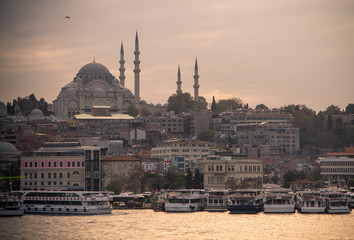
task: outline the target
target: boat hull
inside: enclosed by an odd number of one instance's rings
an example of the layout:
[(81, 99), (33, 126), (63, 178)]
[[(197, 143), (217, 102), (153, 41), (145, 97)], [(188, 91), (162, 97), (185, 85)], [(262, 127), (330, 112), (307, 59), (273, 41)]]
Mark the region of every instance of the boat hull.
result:
[(264, 213), (295, 213), (295, 206), (293, 204), (289, 205), (288, 204), (286, 205), (264, 205)]
[(230, 205), (228, 210), (229, 210), (231, 214), (255, 214), (263, 210), (261, 205)]
[(344, 208), (344, 207), (342, 208), (326, 208), (326, 213), (331, 214), (348, 214), (350, 213), (350, 209), (348, 208)]
[(63, 215), (94, 215), (107, 214), (111, 214), (113, 209), (111, 208), (95, 209), (91, 208), (87, 208), (80, 206), (76, 208), (71, 208), (63, 206), (56, 205), (48, 206), (43, 206), (37, 205), (32, 207), (26, 206), (25, 209), (25, 213), (28, 214), (42, 214)]
[(300, 213), (311, 213), (318, 214), (325, 213), (325, 208), (323, 207), (302, 207), (298, 209)]
[(20, 209), (0, 209), (0, 216), (22, 216), (24, 213), (24, 209), (22, 208), (18, 208)]

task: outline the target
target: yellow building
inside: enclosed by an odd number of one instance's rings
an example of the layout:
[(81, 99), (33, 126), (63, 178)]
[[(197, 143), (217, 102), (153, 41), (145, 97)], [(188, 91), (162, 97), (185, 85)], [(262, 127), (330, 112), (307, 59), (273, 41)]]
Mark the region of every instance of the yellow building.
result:
[(261, 188), (263, 180), (263, 165), (262, 161), (254, 159), (247, 159), (245, 155), (233, 154), (232, 152), (224, 151), (219, 152), (215, 150), (211, 150), (210, 154), (204, 161), (204, 188), (225, 189), (229, 188), (233, 189), (238, 188)]

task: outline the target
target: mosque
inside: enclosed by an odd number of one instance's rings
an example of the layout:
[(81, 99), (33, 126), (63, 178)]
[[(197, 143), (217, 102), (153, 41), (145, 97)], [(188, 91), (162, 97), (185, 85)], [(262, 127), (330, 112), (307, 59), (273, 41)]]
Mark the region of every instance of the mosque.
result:
[(119, 80), (115, 78), (105, 66), (94, 61), (83, 66), (76, 75), (73, 80), (62, 88), (56, 100), (53, 101), (54, 112), (56, 116), (67, 120), (72, 120), (74, 115), (91, 112), (91, 108), (94, 106), (110, 106), (110, 111), (113, 113), (126, 113), (129, 108), (132, 107), (139, 108), (140, 102), (140, 72), (139, 47), (138, 34), (136, 33), (135, 43), (134, 78), (134, 95), (129, 89), (125, 87), (125, 81), (124, 54), (123, 43), (121, 44), (120, 57), (120, 67), (119, 69), (120, 73)]
[[(115, 78), (105, 66), (94, 61), (83, 66), (76, 75), (73, 80), (62, 88), (56, 100), (53, 101), (53, 107), (55, 116), (67, 120), (72, 120), (75, 115), (83, 114), (92, 112), (93, 107), (98, 106), (110, 106), (110, 113), (127, 113), (128, 109), (132, 107), (139, 109), (143, 105), (147, 105), (146, 101), (140, 101), (140, 62), (139, 57), (140, 53), (139, 48), (138, 33), (136, 33), (135, 44), (135, 49), (134, 53), (135, 57), (134, 64), (134, 95), (129, 89), (125, 87), (125, 72), (124, 63), (125, 65), (123, 43), (121, 44), (120, 57), (119, 80)], [(197, 59), (195, 63), (194, 88), (194, 100), (198, 101), (198, 90), (199, 86), (198, 81), (199, 76), (198, 73)], [(178, 70), (177, 93), (181, 93), (181, 92), (180, 67)]]

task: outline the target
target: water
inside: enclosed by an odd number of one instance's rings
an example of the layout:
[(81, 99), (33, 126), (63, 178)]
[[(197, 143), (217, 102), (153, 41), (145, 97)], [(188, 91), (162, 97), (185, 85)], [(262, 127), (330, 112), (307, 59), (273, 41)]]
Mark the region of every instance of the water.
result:
[(144, 210), (114, 210), (111, 215), (84, 216), (60, 216), (38, 215), (25, 215), (21, 217), (0, 217), (0, 239), (99, 239), (199, 239), (314, 239), (354, 239), (354, 213), (343, 215), (314, 214), (314, 215), (296, 213), (292, 214), (267, 214), (261, 213), (253, 215), (240, 215), (225, 213), (198, 212), (192, 213), (176, 213), (156, 212), (148, 209)]

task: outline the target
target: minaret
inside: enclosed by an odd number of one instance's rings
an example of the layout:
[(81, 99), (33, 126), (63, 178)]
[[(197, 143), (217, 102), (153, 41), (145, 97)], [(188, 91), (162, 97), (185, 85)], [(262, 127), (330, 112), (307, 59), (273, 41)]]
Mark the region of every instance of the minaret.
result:
[(195, 102), (198, 102), (199, 100), (199, 95), (198, 91), (199, 89), (198, 78), (199, 80), (198, 70), (197, 59), (196, 59), (195, 63), (195, 67), (194, 82), (194, 86), (193, 84), (194, 90), (194, 98)]
[(125, 86), (125, 78), (126, 80), (125, 73), (124, 63), (125, 64), (124, 56), (123, 43), (121, 42), (120, 59), (119, 64), (120, 62), (120, 69), (119, 67), (120, 75), (119, 77), (120, 83), (122, 86)]
[(177, 83), (176, 81), (177, 85), (177, 89), (176, 93), (178, 94), (182, 93), (181, 86), (182, 83), (181, 78), (180, 70), (180, 66), (178, 66)]
[(140, 62), (139, 57), (140, 52), (139, 49), (138, 34), (136, 31), (135, 47), (134, 56), (135, 54), (134, 66), (135, 64), (134, 73), (134, 77), (135, 89), (134, 94), (135, 96), (136, 106), (137, 108), (140, 104), (140, 70), (139, 66)]

